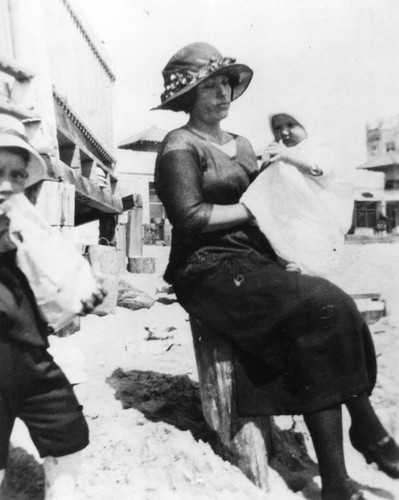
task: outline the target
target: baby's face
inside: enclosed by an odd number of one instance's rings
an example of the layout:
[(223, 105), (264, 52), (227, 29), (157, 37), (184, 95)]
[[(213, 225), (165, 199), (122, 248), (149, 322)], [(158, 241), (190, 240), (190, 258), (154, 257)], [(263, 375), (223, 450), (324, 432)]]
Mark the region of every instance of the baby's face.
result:
[(286, 147), (292, 147), (298, 144), (304, 140), (307, 136), (305, 129), (293, 118), (291, 116), (283, 114), (275, 115), (272, 119), (272, 131), (275, 138), (276, 142), (282, 141)]

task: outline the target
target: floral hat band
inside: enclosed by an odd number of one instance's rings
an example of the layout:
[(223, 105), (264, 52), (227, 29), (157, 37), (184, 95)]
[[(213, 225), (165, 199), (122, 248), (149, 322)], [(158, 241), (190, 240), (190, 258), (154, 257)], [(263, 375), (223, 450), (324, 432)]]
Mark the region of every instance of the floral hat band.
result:
[(197, 82), (197, 80), (206, 78), (217, 70), (231, 65), (235, 63), (236, 59), (228, 57), (224, 57), (218, 61), (213, 55), (209, 62), (195, 72), (190, 70), (170, 74), (169, 79), (169, 83), (165, 86), (165, 90), (161, 95), (161, 99), (162, 103), (171, 97), (177, 92), (187, 85), (191, 85)]
[(223, 57), (219, 51), (214, 47), (206, 43), (198, 42), (184, 47), (175, 54), (169, 61), (162, 72), (164, 83), (164, 90), (161, 96), (161, 105), (152, 109), (167, 109), (175, 111), (181, 111), (181, 102), (178, 98), (187, 93), (205, 79), (209, 77), (224, 74), (230, 77), (230, 83), (232, 87), (232, 101), (240, 96), (245, 90), (249, 84), (252, 77), (253, 72), (248, 66), (236, 63), (236, 59), (229, 57)]

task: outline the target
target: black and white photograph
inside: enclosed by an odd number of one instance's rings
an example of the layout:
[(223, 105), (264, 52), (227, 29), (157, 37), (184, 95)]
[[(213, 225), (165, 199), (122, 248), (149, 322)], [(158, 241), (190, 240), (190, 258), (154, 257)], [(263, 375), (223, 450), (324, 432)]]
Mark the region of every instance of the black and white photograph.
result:
[(0, 0), (0, 500), (399, 500), (399, 2), (389, 0)]

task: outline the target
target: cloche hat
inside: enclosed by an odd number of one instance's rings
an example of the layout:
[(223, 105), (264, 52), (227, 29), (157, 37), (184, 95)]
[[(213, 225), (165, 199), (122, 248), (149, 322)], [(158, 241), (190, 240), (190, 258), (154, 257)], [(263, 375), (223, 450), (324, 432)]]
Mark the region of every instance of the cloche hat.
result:
[(24, 186), (28, 187), (36, 183), (46, 177), (47, 169), (44, 161), (40, 155), (30, 144), (25, 134), (25, 129), (23, 123), (18, 119), (13, 116), (4, 113), (0, 115), (0, 149), (12, 147), (20, 148), (28, 152), (30, 158), (27, 165), (27, 169), (29, 174)]
[(252, 78), (253, 72), (248, 66), (241, 64), (237, 64), (235, 58), (223, 57), (217, 49), (208, 43), (197, 42), (188, 45), (179, 50), (168, 62), (162, 72), (164, 83), (164, 91), (161, 95), (161, 104), (153, 109), (158, 110), (167, 110), (180, 111), (181, 107), (178, 99), (198, 85), (199, 83), (208, 78), (222, 75), (226, 75), (230, 77), (232, 88), (232, 100), (237, 99), (247, 88)]

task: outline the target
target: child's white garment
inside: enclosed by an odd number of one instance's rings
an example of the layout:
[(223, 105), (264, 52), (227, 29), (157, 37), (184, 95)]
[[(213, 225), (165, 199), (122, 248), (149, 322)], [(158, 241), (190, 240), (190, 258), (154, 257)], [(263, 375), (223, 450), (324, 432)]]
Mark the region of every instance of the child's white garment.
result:
[(329, 278), (339, 262), (338, 258), (344, 242), (344, 235), (351, 226), (353, 207), (353, 188), (351, 184), (339, 181), (335, 175), (323, 148), (313, 148), (309, 140), (305, 140), (289, 150), (296, 151), (304, 158), (308, 158), (310, 163), (314, 162), (324, 173), (320, 176), (313, 176), (301, 173), (295, 166), (279, 161), (271, 164), (258, 176), (239, 200), (244, 203), (255, 217), (260, 228), (271, 244), (278, 256), (287, 261), (298, 265), (304, 274)]
[(23, 194), (15, 194), (2, 204), (2, 208), (7, 210), (7, 214), (10, 220), (10, 237), (17, 248), (17, 253), (16, 257), (18, 266), (25, 275), (34, 294), (38, 307), (49, 324), (56, 331), (68, 324), (76, 315), (82, 312), (82, 301), (87, 301), (91, 299), (94, 293), (98, 293), (98, 286), (89, 263), (83, 257), (72, 245), (59, 234), (51, 231), (51, 227), (34, 206), (27, 199)]

